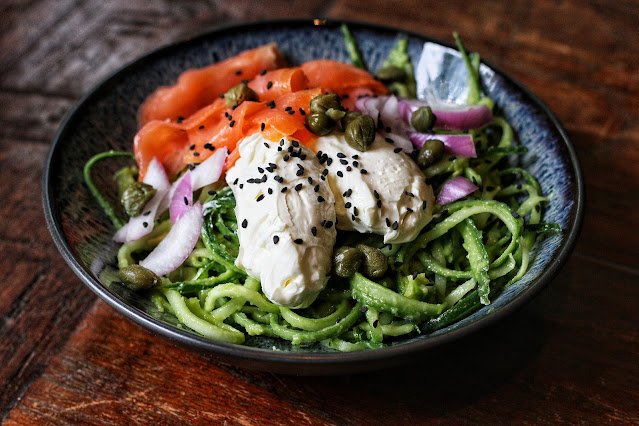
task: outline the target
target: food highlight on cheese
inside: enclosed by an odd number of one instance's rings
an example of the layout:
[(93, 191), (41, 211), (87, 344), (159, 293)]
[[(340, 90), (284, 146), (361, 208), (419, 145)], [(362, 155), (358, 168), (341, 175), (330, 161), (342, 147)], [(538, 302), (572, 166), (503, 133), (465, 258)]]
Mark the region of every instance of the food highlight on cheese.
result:
[[(479, 77), (479, 56), (467, 53), (455, 34), (468, 78), (469, 94), (466, 105), (449, 105), (415, 98), (420, 76), (415, 74), (405, 39), (400, 39), (376, 75), (369, 73), (349, 29), (341, 28), (354, 65), (321, 59), (294, 66), (286, 63), (276, 45), (267, 44), (206, 67), (184, 72), (173, 86), (160, 87), (143, 103), (138, 115), (141, 127), (132, 144), (137, 167), (122, 168), (115, 176), (126, 223), (104, 199), (91, 180), (91, 166), (101, 159), (132, 154), (111, 152), (95, 155), (84, 168), (87, 185), (118, 229), (113, 239), (122, 244), (117, 257), (122, 283), (132, 290), (146, 292), (159, 311), (173, 315), (190, 331), (220, 342), (251, 344), (254, 335), (286, 340), (295, 348), (320, 346), (342, 351), (379, 348), (418, 334), (426, 335), (462, 319), (494, 300), (503, 289), (518, 281), (529, 268), (531, 248), (539, 234), (558, 231), (557, 225), (541, 223), (543, 203), (548, 202), (535, 178), (523, 169), (511, 166), (508, 158), (525, 152), (489, 97), (482, 93)], [(423, 54), (419, 64), (432, 59)]]

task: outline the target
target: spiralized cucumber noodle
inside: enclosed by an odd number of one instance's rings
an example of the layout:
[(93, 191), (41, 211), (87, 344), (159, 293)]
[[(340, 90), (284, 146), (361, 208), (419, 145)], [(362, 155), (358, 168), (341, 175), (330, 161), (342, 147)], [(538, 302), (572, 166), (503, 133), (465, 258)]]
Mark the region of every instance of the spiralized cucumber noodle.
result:
[[(543, 207), (550, 200), (542, 192), (538, 181), (524, 169), (509, 166), (508, 158), (527, 151), (517, 144), (513, 130), (506, 120), (496, 115), (493, 124), (469, 132), (475, 142), (478, 158), (448, 156), (422, 170), (436, 193), (453, 177), (464, 176), (480, 188), (470, 196), (443, 206), (436, 205), (433, 219), (411, 243), (385, 245), (379, 235), (338, 232), (336, 247), (342, 244), (355, 245), (360, 242), (381, 249), (387, 257), (390, 267), (384, 278), (373, 281), (357, 273), (347, 280), (332, 274), (326, 287), (307, 309), (295, 310), (273, 304), (261, 292), (260, 283), (235, 265), (239, 245), (233, 193), (228, 187), (206, 187), (193, 194), (205, 207), (202, 231), (194, 250), (179, 268), (161, 279), (161, 286), (145, 291), (159, 311), (174, 315), (188, 330), (216, 341), (243, 344), (247, 336), (264, 336), (289, 341), (293, 348), (311, 348), (319, 346), (340, 351), (351, 351), (384, 347), (417, 335), (426, 335), (461, 320), (497, 298), (503, 290), (519, 280), (527, 272), (534, 242), (541, 233), (561, 231), (557, 225), (542, 223)], [(139, 240), (123, 244), (118, 253), (118, 267), (122, 268), (137, 263), (156, 247), (171, 228), (170, 219), (165, 215), (158, 219), (153, 231)], [(454, 35), (468, 70), (470, 93), (468, 103), (488, 105), (492, 110), (494, 101), (482, 94), (479, 76), (479, 55), (466, 53), (459, 37)], [(91, 166), (101, 159), (132, 154), (110, 152), (99, 154), (88, 162), (85, 171), (87, 184), (117, 228), (123, 223), (92, 183), (90, 176)], [(413, 69), (407, 54), (405, 40), (400, 40), (386, 63), (403, 68), (412, 79)], [(347, 28), (342, 30), (354, 64), (364, 65), (355, 41)], [(414, 95), (414, 83), (392, 88), (394, 93)], [(136, 171), (129, 168), (119, 174), (123, 177)]]

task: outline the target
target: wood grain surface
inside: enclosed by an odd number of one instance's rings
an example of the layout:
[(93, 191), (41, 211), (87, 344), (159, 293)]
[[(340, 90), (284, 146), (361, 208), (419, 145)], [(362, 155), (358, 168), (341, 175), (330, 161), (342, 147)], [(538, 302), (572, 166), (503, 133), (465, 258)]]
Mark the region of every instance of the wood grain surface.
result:
[[(377, 0), (247, 1), (0, 0), (0, 333), (0, 420), (7, 424), (191, 424), (325, 424), (522, 423), (639, 424), (639, 82), (639, 0), (549, 1), (387, 1)], [(583, 165), (586, 183), (587, 211), (578, 247), (561, 273), (539, 297), (507, 319), (465, 339), (427, 353), (420, 362), (374, 373), (329, 377), (299, 377), (262, 373), (223, 365), (172, 345), (136, 326), (95, 297), (72, 272), (57, 251), (47, 231), (41, 207), (40, 183), (48, 146), (63, 117), (85, 92), (120, 66), (151, 49), (221, 25), (282, 17), (357, 19), (419, 32), (450, 42), (452, 30), (458, 31), (471, 49), (520, 80), (544, 101), (563, 123)]]

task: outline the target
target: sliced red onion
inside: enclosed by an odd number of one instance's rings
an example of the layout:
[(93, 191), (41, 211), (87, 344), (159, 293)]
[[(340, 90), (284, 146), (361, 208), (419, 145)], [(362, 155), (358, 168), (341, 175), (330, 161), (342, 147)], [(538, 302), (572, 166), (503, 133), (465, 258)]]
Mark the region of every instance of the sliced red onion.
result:
[(412, 132), (408, 132), (408, 136), (416, 149), (421, 149), (423, 146), (426, 140), (436, 139), (442, 141), (445, 146), (445, 152), (448, 154), (463, 157), (467, 157), (476, 158), (477, 156), (474, 143), (471, 135), (467, 134), (459, 135), (437, 134), (432, 134)]
[[(358, 99), (355, 103), (356, 110), (364, 114), (370, 115), (373, 119), (380, 135), (387, 141), (409, 153), (413, 150), (412, 144), (409, 140), (407, 134), (409, 127), (402, 118), (399, 112), (399, 100), (394, 96), (387, 97), (382, 96), (380, 97), (365, 97)], [(381, 118), (382, 125), (378, 122)]]
[[(431, 106), (432, 111), (436, 118), (434, 127), (443, 129), (463, 131), (464, 130), (480, 128), (493, 122), (493, 118), (491, 110), (486, 105), (466, 105), (449, 104), (445, 105)], [(405, 121), (409, 124), (413, 112), (421, 106), (429, 106), (426, 102), (411, 100), (402, 100), (400, 103), (400, 114)]]
[(169, 232), (153, 251), (139, 264), (160, 276), (171, 272), (180, 266), (193, 250), (197, 242), (200, 235), (203, 222), (203, 212), (202, 205), (198, 202), (188, 209), (175, 223)]
[(129, 222), (117, 231), (113, 238), (114, 241), (123, 243), (137, 240), (148, 234), (152, 231), (154, 225), (155, 217), (158, 208), (168, 192), (170, 188), (169, 180), (163, 167), (159, 161), (154, 157), (150, 163), (143, 181), (145, 183), (154, 187), (157, 191), (153, 198), (147, 203), (143, 210), (143, 213), (138, 216), (130, 218)]
[[(214, 183), (218, 181), (223, 171), (223, 167), (228, 154), (226, 149), (219, 149), (199, 165), (191, 171), (191, 187), (193, 192), (207, 185)], [(170, 203), (177, 187), (185, 176), (183, 175), (173, 183), (167, 197), (163, 200), (158, 210), (162, 214), (166, 209), (170, 207)]]
[(458, 176), (446, 182), (439, 193), (436, 202), (441, 205), (447, 204), (457, 200), (466, 196), (477, 190), (479, 188), (464, 177)]
[(194, 169), (191, 174), (191, 180), (192, 190), (195, 191), (207, 185), (214, 183), (218, 181), (223, 171), (223, 167), (228, 154), (226, 149), (218, 149), (209, 157)]
[(170, 200), (169, 210), (171, 222), (173, 224), (193, 205), (193, 191), (191, 181), (191, 171), (188, 169), (180, 180), (176, 182), (175, 188)]

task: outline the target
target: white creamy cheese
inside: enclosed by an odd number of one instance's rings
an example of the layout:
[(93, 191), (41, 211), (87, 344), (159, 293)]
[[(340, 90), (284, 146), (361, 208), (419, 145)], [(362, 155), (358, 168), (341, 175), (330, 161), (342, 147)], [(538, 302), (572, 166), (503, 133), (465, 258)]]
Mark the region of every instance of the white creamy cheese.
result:
[(232, 168), (227, 172), (226, 181), (232, 189), (236, 199), (236, 212), (240, 247), (236, 265), (261, 282), (263, 292), (269, 300), (279, 305), (295, 307), (308, 306), (325, 286), (331, 266), (333, 246), (336, 238), (334, 198), (325, 178), (321, 173), (323, 169), (314, 153), (297, 142), (284, 139), (278, 143), (268, 141), (258, 134), (244, 138), (238, 145), (240, 157)]
[(335, 198), (338, 229), (373, 233), (383, 235), (385, 243), (401, 243), (413, 240), (432, 218), (432, 209), (434, 205), (434, 195), (431, 186), (426, 183), (424, 175), (416, 164), (407, 154), (377, 135), (373, 144), (366, 152), (361, 152), (349, 146), (342, 133), (318, 138), (316, 146), (317, 154), (321, 164), (329, 170), (328, 181)]

